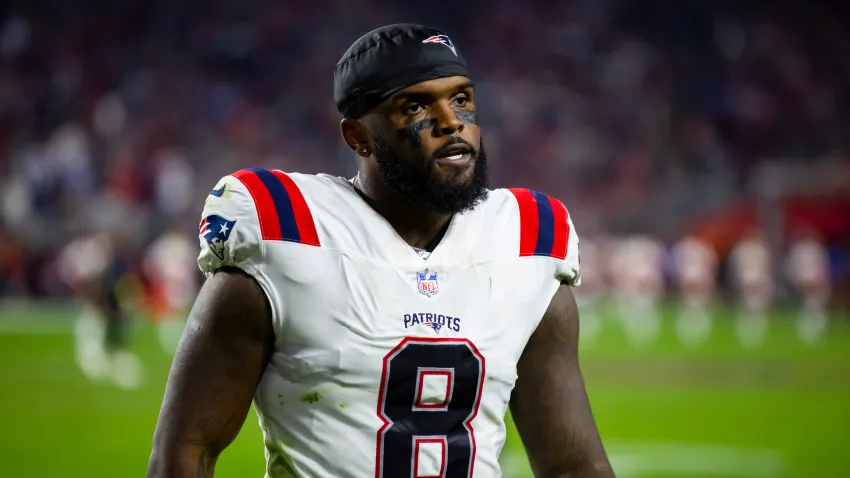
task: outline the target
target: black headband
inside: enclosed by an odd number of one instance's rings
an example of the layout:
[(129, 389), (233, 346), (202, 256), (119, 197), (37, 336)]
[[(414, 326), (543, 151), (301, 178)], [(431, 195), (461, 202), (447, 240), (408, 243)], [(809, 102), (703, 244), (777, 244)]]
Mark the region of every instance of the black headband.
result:
[(414, 24), (397, 24), (379, 28), (361, 37), (347, 50), (334, 69), (334, 96), (338, 111), (345, 117), (357, 118), (369, 111), (395, 92), (420, 82), (451, 76), (469, 76), (466, 63), (448, 36), (438, 29)]

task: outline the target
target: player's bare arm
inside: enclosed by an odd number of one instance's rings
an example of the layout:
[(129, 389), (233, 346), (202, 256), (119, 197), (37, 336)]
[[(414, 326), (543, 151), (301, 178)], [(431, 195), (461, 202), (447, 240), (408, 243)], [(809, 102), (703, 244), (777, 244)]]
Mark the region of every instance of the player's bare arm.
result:
[(537, 329), (530, 339), (518, 364), (518, 379), (511, 398), (510, 408), (528, 455), (533, 470), (537, 478), (608, 478), (614, 475), (603, 448), (589, 404), (578, 361), (578, 310), (570, 288), (565, 284), (560, 286)]
[(204, 285), (192, 310), (172, 366), (154, 437), (154, 443), (147, 473), (148, 478), (191, 478), (212, 477), (218, 455), (234, 440), (247, 415), (256, 389), (273, 349), (274, 334), (267, 300), (259, 285), (248, 275), (235, 268), (223, 268), (211, 276)]

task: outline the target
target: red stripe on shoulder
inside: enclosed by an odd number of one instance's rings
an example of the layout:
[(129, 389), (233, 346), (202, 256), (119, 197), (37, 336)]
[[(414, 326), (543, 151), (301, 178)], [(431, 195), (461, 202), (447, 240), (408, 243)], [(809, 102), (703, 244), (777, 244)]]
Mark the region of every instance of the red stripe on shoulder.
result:
[(248, 190), (252, 197), (257, 211), (261, 235), (264, 240), (282, 240), (282, 235), (278, 216), (273, 199), (267, 188), (257, 174), (247, 169), (243, 169), (231, 175), (240, 181)]
[(534, 254), (538, 237), (539, 229), (538, 207), (535, 199), (530, 190), (523, 188), (510, 188), (509, 190), (515, 197), (519, 206), (520, 220), (521, 225), (520, 230), (520, 256), (530, 256)]
[(554, 238), (552, 256), (559, 259), (564, 260), (566, 257), (568, 249), (568, 239), (570, 232), (570, 228), (568, 220), (569, 213), (562, 202), (547, 195), (554, 217)]
[(291, 177), (279, 170), (272, 170), (271, 172), (284, 186), (289, 196), (293, 212), (300, 237), (301, 243), (316, 246), (320, 246), (320, 242), (315, 222), (308, 205), (300, 189)]

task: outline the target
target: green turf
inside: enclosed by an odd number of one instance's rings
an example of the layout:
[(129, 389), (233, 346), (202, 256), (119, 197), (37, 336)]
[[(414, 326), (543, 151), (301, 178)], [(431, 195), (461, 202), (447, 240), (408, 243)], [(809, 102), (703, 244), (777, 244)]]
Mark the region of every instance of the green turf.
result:
[[(850, 424), (850, 328), (846, 319), (834, 321), (825, 341), (811, 349), (798, 341), (788, 314), (776, 314), (767, 342), (757, 350), (746, 350), (737, 343), (729, 312), (721, 308), (710, 341), (700, 349), (689, 350), (680, 345), (668, 316), (656, 345), (640, 352), (631, 347), (617, 321), (606, 316), (600, 337), (583, 347), (583, 367), (594, 412), (618, 477), (845, 477), (850, 460), (850, 443), (844, 431)], [(129, 392), (88, 383), (73, 365), (69, 307), (0, 306), (0, 477), (143, 477), (170, 358), (158, 348), (152, 328), (142, 323), (133, 331), (133, 347), (147, 367), (147, 383), (141, 390)], [(221, 456), (216, 474), (221, 477), (261, 477), (264, 469), (261, 437), (253, 411), (237, 441)], [(530, 477), (519, 442), (512, 428), (503, 455), (506, 477)]]

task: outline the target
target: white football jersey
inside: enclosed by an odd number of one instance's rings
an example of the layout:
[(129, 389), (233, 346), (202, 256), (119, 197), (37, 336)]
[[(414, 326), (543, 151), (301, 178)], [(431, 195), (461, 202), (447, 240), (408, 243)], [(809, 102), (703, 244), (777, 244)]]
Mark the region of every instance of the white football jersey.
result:
[(787, 271), (790, 278), (797, 287), (802, 289), (817, 288), (828, 288), (830, 279), (830, 269), (828, 251), (820, 242), (812, 239), (804, 239), (794, 243), (788, 255), (787, 262)]
[(675, 269), (675, 278), (686, 295), (697, 290), (704, 290), (714, 286), (718, 263), (717, 254), (713, 248), (700, 239), (692, 236), (687, 236), (676, 243), (671, 252)]
[(65, 246), (60, 255), (58, 263), (59, 275), (65, 282), (73, 287), (78, 283), (92, 281), (106, 272), (114, 259), (114, 245), (111, 236), (105, 233), (95, 233), (75, 239)]
[(609, 264), (611, 275), (615, 286), (618, 291), (626, 296), (643, 301), (648, 300), (652, 301), (660, 299), (664, 291), (664, 277), (663, 270), (664, 250), (662, 244), (651, 237), (638, 235), (625, 238), (620, 241), (615, 248)]
[(528, 189), (496, 190), (474, 210), (454, 216), (440, 244), (424, 259), (396, 233), (389, 223), (369, 206), (346, 179), (323, 175), (288, 174), (277, 170), (246, 169), (223, 178), (208, 196), (201, 221), (199, 266), (208, 276), (224, 265), (236, 266), (255, 278), (270, 300), (276, 337), (275, 350), (256, 393), (255, 402), (265, 439), (267, 477), (501, 477), (498, 458), (505, 440), (504, 418), (517, 374), (517, 361), (561, 283), (579, 284), (578, 239), (566, 209), (559, 201)]

